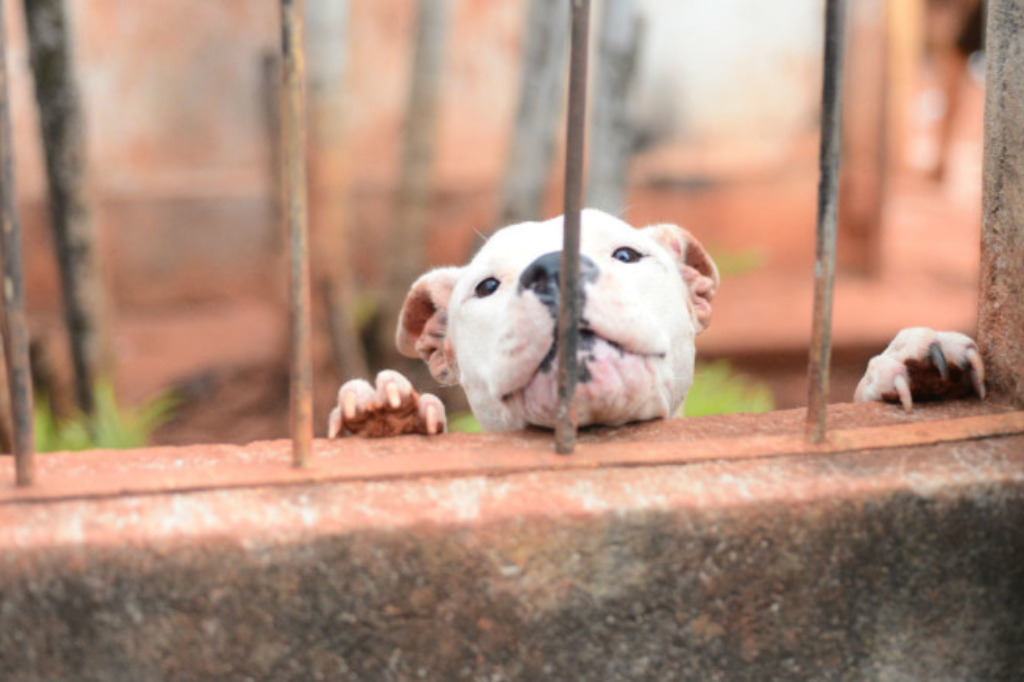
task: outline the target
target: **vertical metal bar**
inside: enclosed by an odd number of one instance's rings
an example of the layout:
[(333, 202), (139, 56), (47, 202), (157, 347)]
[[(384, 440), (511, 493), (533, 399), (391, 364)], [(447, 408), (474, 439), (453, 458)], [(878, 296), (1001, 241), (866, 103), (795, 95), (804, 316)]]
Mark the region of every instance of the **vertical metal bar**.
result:
[(559, 405), (555, 433), (555, 445), (557, 453), (568, 454), (574, 451), (577, 430), (576, 415), (573, 406), (577, 376), (577, 358), (580, 292), (580, 216), (583, 188), (583, 168), (585, 149), (586, 101), (590, 0), (569, 0), (572, 4), (572, 15), (566, 148), (563, 241), (560, 271), (560, 308), (558, 320), (558, 344), (559, 352), (558, 391)]
[(291, 334), (290, 351), (291, 434), (293, 445), (293, 466), (301, 468), (309, 467), (312, 447), (312, 385), (310, 277), (308, 249), (308, 220), (306, 162), (306, 117), (304, 91), (305, 63), (303, 40), (303, 0), (281, 0), (282, 50), (281, 105), (284, 192), (283, 203), (289, 238), (289, 310)]
[(835, 266), (838, 189), (840, 158), (843, 70), (843, 57), (845, 42), (845, 0), (827, 0), (825, 12), (825, 42), (821, 117), (820, 166), (816, 235), (815, 279), (813, 321), (809, 366), (809, 385), (806, 433), (811, 442), (822, 442), (825, 437), (826, 402), (828, 393), (831, 346), (832, 303)]
[(11, 130), (6, 48), (5, 5), (0, 1), (0, 250), (2, 254), (4, 318), (4, 347), (14, 426), (14, 445), (16, 484), (20, 486), (32, 485), (34, 475), (33, 397), (23, 290), (22, 252), (20, 226), (16, 211), (16, 198), (13, 162), (13, 139)]

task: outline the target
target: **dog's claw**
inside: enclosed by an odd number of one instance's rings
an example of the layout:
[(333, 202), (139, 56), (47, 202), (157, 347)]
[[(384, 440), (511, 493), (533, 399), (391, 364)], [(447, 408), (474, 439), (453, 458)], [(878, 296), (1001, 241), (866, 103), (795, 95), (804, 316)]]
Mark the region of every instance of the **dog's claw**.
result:
[(432, 405), (428, 405), (426, 409), (426, 416), (425, 418), (427, 435), (436, 435), (438, 431), (438, 420), (436, 408)]
[(342, 427), (342, 416), (340, 407), (336, 406), (331, 412), (329, 416), (328, 427), (328, 438), (335, 438), (340, 435)]
[(938, 342), (931, 342), (928, 347), (928, 355), (933, 365), (939, 373), (940, 377), (943, 381), (948, 381), (949, 375), (948, 364), (944, 353), (941, 346)]
[(901, 330), (884, 351), (871, 360), (854, 396), (855, 401), (880, 400), (894, 402), (898, 400), (908, 413), (913, 407), (914, 396), (919, 403), (924, 400), (967, 397), (973, 393), (983, 399), (986, 394), (984, 364), (975, 342), (963, 333), (940, 331), (919, 327)]
[(446, 417), (444, 404), (435, 396), (430, 394), (424, 394), (420, 396), (419, 407), (420, 422), (423, 433), (427, 435), (437, 435), (446, 431)]
[(393, 370), (383, 370), (377, 375), (375, 383), (380, 402), (393, 410), (397, 410), (410, 400), (414, 400), (417, 396), (411, 384), (405, 376)]
[(444, 405), (435, 396), (418, 394), (406, 377), (395, 371), (385, 370), (376, 375), (375, 385), (360, 379), (348, 381), (339, 389), (337, 404), (329, 415), (327, 432), (330, 439), (346, 433), (370, 437), (391, 436), (409, 433), (435, 435), (444, 431), (446, 423)]
[(897, 374), (893, 380), (893, 385), (898, 395), (904, 411), (911, 412), (913, 408), (913, 403), (911, 391), (907, 378), (901, 374)]
[(346, 392), (343, 397), (342, 402), (342, 413), (346, 419), (350, 420), (355, 418), (356, 414), (357, 399), (355, 393), (351, 392)]
[(974, 390), (981, 399), (984, 399), (986, 394), (985, 383), (985, 374), (984, 365), (980, 354), (976, 348), (969, 348), (965, 355), (971, 367), (971, 379)]
[(402, 398), (398, 387), (393, 383), (387, 383), (385, 386), (385, 392), (388, 404), (392, 409), (396, 409), (400, 407), (402, 403)]

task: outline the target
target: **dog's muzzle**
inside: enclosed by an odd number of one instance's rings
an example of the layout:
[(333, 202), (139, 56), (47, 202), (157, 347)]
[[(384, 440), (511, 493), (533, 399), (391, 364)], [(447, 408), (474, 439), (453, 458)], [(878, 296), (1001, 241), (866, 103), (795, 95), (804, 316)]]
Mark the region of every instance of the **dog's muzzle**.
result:
[[(591, 258), (580, 255), (580, 322), (577, 349), (575, 406), (580, 424), (612, 424), (667, 415), (669, 409), (665, 384), (667, 347), (658, 341), (660, 335), (653, 332), (642, 336), (639, 346), (633, 338), (639, 321), (648, 321), (639, 311), (627, 307), (619, 292), (601, 291), (601, 270)], [(520, 273), (516, 296), (523, 305), (520, 311), (527, 316), (543, 316), (533, 298), (543, 306), (555, 325), (525, 325), (521, 319), (508, 334), (517, 353), (508, 353), (510, 370), (494, 393), (511, 412), (523, 418), (526, 423), (547, 427), (554, 427), (559, 407), (557, 384), (557, 324), (560, 299), (561, 251), (541, 255)], [(604, 305), (595, 318), (599, 324), (593, 325), (588, 305)], [(630, 327), (626, 334), (616, 323), (607, 324), (610, 317)], [(527, 327), (535, 333), (527, 340), (523, 338)], [(536, 336), (542, 326), (551, 336)], [(530, 360), (525, 362), (523, 350), (528, 348)], [(639, 324), (643, 328), (658, 329), (648, 324)], [(609, 305), (618, 312), (611, 315)]]

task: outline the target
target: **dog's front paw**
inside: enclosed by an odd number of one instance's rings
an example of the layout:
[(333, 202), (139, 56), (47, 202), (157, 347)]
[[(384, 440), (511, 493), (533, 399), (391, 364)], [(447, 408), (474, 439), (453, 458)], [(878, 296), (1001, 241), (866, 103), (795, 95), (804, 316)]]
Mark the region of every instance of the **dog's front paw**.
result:
[(855, 402), (879, 400), (901, 403), (906, 411), (910, 411), (915, 401), (966, 397), (975, 394), (984, 399), (984, 366), (976, 344), (969, 336), (954, 332), (938, 332), (928, 328), (906, 328), (898, 334), (883, 353), (873, 358), (858, 386), (854, 398)]
[(433, 436), (446, 430), (446, 415), (443, 403), (435, 396), (428, 394), (418, 394), (407, 379), (400, 373), (390, 370), (384, 370), (377, 375), (375, 385), (360, 379), (348, 381), (339, 388), (337, 405), (331, 412), (328, 424), (328, 437), (333, 438), (346, 433), (369, 437), (382, 437), (413, 433)]

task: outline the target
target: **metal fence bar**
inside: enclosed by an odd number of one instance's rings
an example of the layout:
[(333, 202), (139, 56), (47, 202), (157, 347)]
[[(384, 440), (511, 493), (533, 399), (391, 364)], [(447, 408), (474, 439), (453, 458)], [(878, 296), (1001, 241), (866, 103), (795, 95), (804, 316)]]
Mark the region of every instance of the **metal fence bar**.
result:
[(3, 271), (4, 335), (3, 341), (14, 430), (13, 439), (17, 486), (32, 485), (34, 472), (33, 395), (24, 302), (21, 233), (17, 215), (13, 155), (13, 140), (11, 128), (6, 48), (5, 6), (0, 0), (0, 247)]
[(310, 464), (313, 431), (312, 404), (311, 318), (306, 163), (306, 117), (304, 91), (305, 65), (303, 38), (303, 0), (281, 0), (281, 34), (282, 40), (281, 107), (284, 193), (283, 204), (289, 239), (289, 277), (291, 431), (294, 467), (305, 468)]
[(577, 358), (580, 292), (580, 215), (582, 200), (585, 139), (590, 0), (570, 0), (572, 4), (572, 15), (565, 170), (563, 244), (560, 269), (560, 308), (558, 320), (558, 342), (559, 354), (558, 389), (559, 407), (555, 432), (555, 448), (559, 454), (568, 454), (574, 451), (577, 430), (576, 417), (573, 402), (577, 378)]
[(820, 170), (816, 233), (815, 279), (812, 334), (809, 365), (809, 385), (806, 433), (811, 442), (822, 442), (825, 437), (826, 402), (828, 393), (831, 344), (832, 304), (836, 254), (836, 238), (842, 107), (843, 61), (845, 36), (846, 0), (827, 0), (825, 12), (825, 47), (821, 113)]

